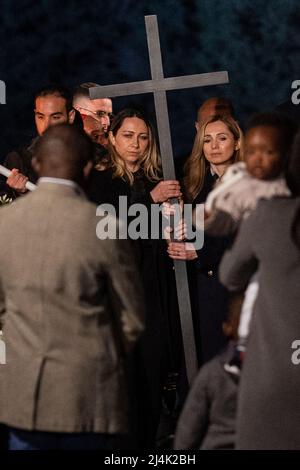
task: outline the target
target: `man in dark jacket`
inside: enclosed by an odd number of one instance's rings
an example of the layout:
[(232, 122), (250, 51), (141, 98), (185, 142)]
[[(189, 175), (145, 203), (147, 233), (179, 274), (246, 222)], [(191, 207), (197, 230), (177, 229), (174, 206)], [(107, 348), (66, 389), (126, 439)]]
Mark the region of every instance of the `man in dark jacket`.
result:
[[(41, 136), (47, 128), (55, 124), (68, 123), (73, 124), (75, 117), (75, 112), (72, 106), (72, 102), (71, 95), (67, 89), (61, 86), (50, 85), (41, 89), (36, 93), (34, 100), (34, 105), (35, 123), (38, 136)], [(1, 177), (0, 186), (0, 194), (5, 195), (13, 199), (17, 198), (21, 194), (27, 192), (25, 185), (27, 181), (36, 182), (37, 176), (31, 164), (32, 154), (33, 147), (37, 138), (35, 138), (30, 144), (9, 153), (4, 160), (4, 166), (13, 171), (7, 180)]]

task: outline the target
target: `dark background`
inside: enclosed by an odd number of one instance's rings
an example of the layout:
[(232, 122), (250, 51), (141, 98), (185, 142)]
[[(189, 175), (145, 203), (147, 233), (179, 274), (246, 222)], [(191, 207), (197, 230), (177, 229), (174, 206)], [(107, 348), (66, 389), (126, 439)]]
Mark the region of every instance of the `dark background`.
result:
[[(251, 112), (273, 108), (280, 103), (287, 102), (292, 111), (300, 111), (297, 106), (291, 104), (291, 82), (300, 78), (300, 0), (123, 0), (96, 0), (92, 2), (53, 0), (23, 0), (17, 1), (1, 0), (1, 28), (0, 79), (5, 81), (7, 89), (6, 105), (0, 105), (0, 134), (1, 140), (0, 161), (10, 149), (22, 143), (26, 143), (34, 133), (32, 97), (36, 89), (50, 82), (60, 82), (72, 87), (87, 81), (94, 81), (102, 85), (150, 79), (150, 72), (144, 19), (144, 15), (156, 14), (158, 19), (165, 77), (171, 76), (228, 70), (230, 84), (168, 93), (168, 100), (174, 151), (175, 156), (187, 154), (191, 148), (194, 136), (194, 122), (197, 108), (205, 98), (216, 95), (226, 95), (234, 101), (237, 116), (243, 126)], [(144, 106), (150, 114), (154, 112), (153, 99), (151, 95), (139, 95), (133, 98), (118, 98), (113, 101), (115, 111), (132, 104)]]

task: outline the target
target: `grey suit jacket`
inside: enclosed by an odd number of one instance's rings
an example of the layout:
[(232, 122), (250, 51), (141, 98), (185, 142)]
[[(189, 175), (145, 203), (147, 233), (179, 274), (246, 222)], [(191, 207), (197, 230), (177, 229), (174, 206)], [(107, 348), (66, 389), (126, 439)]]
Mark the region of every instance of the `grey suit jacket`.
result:
[(18, 200), (8, 207), (1, 208), (0, 227), (0, 312), (7, 349), (7, 364), (0, 366), (0, 421), (17, 428), (54, 432), (89, 432), (122, 433), (127, 431), (126, 383), (123, 362), (125, 354), (135, 342), (143, 329), (143, 314), (142, 291), (132, 253), (127, 240), (99, 240), (96, 236), (96, 226), (100, 219), (96, 215), (96, 206), (87, 201), (81, 193), (74, 188), (51, 183), (41, 183), (36, 191)]

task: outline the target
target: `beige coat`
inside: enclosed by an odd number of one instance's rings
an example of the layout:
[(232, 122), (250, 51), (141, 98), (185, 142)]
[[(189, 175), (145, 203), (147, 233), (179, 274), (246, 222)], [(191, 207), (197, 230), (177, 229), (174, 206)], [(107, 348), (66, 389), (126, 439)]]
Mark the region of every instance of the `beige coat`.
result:
[(0, 319), (5, 324), (3, 328), (7, 351), (7, 365), (0, 365), (0, 421), (17, 428), (54, 432), (88, 432), (121, 433), (127, 431), (127, 401), (123, 362), (125, 352), (133, 345), (143, 329), (143, 317), (142, 292), (131, 250), (127, 240), (99, 240), (96, 236), (96, 224), (100, 221), (96, 214), (96, 206), (87, 201), (77, 189), (52, 183), (41, 183), (36, 191), (0, 210)]

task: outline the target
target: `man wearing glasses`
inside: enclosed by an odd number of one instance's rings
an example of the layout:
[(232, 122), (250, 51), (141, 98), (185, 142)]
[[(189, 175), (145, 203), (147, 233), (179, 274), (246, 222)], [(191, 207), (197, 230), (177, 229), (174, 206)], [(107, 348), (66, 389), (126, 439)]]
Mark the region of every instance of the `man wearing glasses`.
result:
[[(102, 145), (102, 146), (106, 147), (108, 142), (107, 137), (111, 120), (113, 116), (112, 111), (112, 102), (110, 98), (106, 98), (91, 100), (89, 96), (89, 89), (92, 87), (99, 86), (95, 83), (88, 82), (90, 83), (84, 83), (78, 86), (75, 91), (73, 97), (73, 106), (80, 114), (83, 120), (84, 129), (85, 127), (85, 121), (88, 115), (94, 119), (94, 120), (100, 124), (104, 132), (98, 136), (97, 143)], [(88, 130), (85, 129), (87, 133), (89, 133)]]

